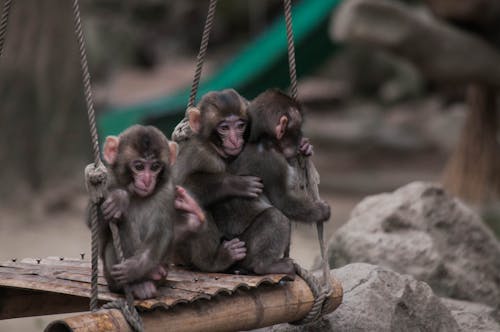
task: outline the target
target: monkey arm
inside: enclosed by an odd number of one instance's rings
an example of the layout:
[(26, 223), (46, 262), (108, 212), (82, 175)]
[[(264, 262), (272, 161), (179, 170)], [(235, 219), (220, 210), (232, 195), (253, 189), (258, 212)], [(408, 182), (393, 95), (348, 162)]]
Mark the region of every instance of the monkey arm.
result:
[(190, 176), (185, 183), (185, 185), (196, 197), (202, 206), (206, 207), (222, 201), (228, 198), (237, 197), (252, 198), (256, 198), (262, 193), (263, 185), (259, 177), (252, 176), (243, 176), (235, 175), (225, 172), (220, 173), (195, 173)]
[(238, 174), (251, 174), (261, 177), (264, 184), (264, 193), (273, 205), (290, 219), (306, 222), (316, 222), (328, 220), (330, 215), (330, 208), (324, 201), (314, 201), (302, 191), (292, 187), (295, 169), (289, 165), (283, 155), (273, 150), (262, 150), (257, 145), (249, 144), (235, 162), (234, 166), (238, 168)]

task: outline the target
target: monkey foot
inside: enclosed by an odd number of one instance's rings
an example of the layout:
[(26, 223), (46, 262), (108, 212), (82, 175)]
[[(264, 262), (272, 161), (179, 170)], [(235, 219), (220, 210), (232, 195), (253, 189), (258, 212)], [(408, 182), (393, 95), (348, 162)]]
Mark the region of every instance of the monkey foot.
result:
[(155, 297), (157, 293), (157, 289), (153, 281), (146, 281), (138, 283), (132, 284), (131, 283), (130, 288), (134, 296), (134, 298), (143, 300)]

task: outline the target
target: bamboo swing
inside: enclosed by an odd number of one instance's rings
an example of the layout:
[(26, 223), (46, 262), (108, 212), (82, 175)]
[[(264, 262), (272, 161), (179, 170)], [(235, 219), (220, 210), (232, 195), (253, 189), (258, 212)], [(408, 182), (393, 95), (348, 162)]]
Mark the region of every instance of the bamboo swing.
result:
[[(87, 185), (92, 206), (91, 211), (92, 253), (91, 261), (53, 257), (42, 259), (26, 259), (19, 261), (0, 262), (0, 319), (73, 312), (88, 311), (90, 302), (90, 313), (53, 322), (47, 327), (46, 331), (186, 331), (232, 331), (253, 329), (285, 322), (307, 324), (336, 309), (342, 301), (342, 285), (330, 273), (327, 263), (323, 238), (323, 223), (318, 223), (318, 235), (323, 262), (322, 283), (313, 275), (296, 264), (298, 276), (294, 282), (285, 281), (285, 275), (273, 275), (257, 276), (194, 272), (171, 266), (168, 277), (159, 289), (160, 295), (154, 299), (135, 301), (129, 291), (125, 288), (125, 296), (109, 292), (98, 261), (97, 242), (97, 208), (105, 193), (106, 170), (101, 161), (92, 94), (85, 47), (80, 18), (79, 1), (73, 0), (73, 9), (75, 32), (79, 46), (82, 74), (95, 162), (86, 168)], [(210, 0), (209, 8), (204, 30), (188, 106), (194, 106), (203, 64), (216, 7), (217, 0)], [(284, 0), (291, 88), (291, 96), (297, 100), (297, 83), (291, 14), (291, 0)], [(298, 157), (295, 166), (303, 171), (301, 179), (308, 194), (319, 199), (317, 172), (309, 158)], [(13, 0), (5, 0), (0, 22), (0, 57), (3, 50), (10, 7)], [(110, 222), (115, 250), (119, 253), (121, 249), (116, 224)], [(183, 135), (186, 128), (186, 121), (181, 121), (173, 135)]]

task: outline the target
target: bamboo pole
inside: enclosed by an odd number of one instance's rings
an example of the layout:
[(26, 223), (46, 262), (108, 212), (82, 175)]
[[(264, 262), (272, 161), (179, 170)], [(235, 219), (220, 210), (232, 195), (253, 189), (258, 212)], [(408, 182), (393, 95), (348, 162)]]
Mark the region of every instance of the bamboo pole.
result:
[[(314, 300), (310, 288), (300, 277), (293, 282), (288, 282), (283, 285), (265, 285), (249, 290), (240, 290), (232, 295), (219, 295), (210, 300), (201, 300), (191, 303), (178, 305), (168, 310), (159, 309), (141, 313), (145, 331), (161, 331), (192, 332), (196, 331), (213, 332), (236, 331), (254, 329), (281, 323), (295, 321), (305, 317), (311, 308)], [(132, 331), (119, 310), (113, 309), (109, 310), (101, 310), (52, 322), (44, 331), (48, 332), (67, 332), (115, 331), (124, 332)], [(332, 292), (327, 307), (330, 313), (337, 308), (342, 301), (343, 291), (340, 282), (332, 278)]]

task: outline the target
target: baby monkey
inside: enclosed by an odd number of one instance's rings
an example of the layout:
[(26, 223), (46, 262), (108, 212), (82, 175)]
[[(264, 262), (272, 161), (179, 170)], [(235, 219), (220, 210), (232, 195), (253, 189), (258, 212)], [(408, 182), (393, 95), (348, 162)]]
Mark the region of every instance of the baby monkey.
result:
[[(105, 222), (100, 225), (100, 252), (103, 263), (105, 277), (111, 291), (121, 291), (125, 283), (129, 285), (135, 297), (141, 299), (153, 297), (158, 293), (155, 282), (167, 276), (166, 265), (171, 256), (175, 241), (180, 241), (190, 233), (195, 233), (205, 221), (205, 217), (199, 205), (182, 187), (175, 186), (172, 177), (172, 168), (175, 162), (177, 153), (177, 144), (168, 141), (164, 134), (152, 126), (135, 125), (126, 130), (118, 136), (108, 136), (105, 141), (103, 156), (110, 170), (107, 199), (101, 204), (101, 212)], [(125, 261), (119, 262), (114, 250), (112, 238), (108, 225), (112, 221), (118, 221), (120, 238)]]

